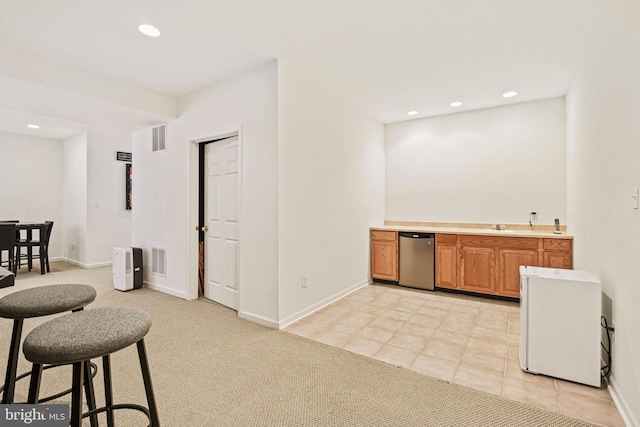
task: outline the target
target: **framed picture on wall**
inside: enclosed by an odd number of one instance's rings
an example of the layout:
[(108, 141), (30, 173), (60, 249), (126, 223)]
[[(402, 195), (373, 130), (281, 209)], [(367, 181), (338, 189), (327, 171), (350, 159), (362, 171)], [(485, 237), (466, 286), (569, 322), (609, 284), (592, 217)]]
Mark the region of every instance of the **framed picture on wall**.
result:
[(126, 176), (125, 180), (126, 192), (126, 210), (132, 210), (132, 163), (127, 163), (125, 168), (126, 172), (125, 176)]

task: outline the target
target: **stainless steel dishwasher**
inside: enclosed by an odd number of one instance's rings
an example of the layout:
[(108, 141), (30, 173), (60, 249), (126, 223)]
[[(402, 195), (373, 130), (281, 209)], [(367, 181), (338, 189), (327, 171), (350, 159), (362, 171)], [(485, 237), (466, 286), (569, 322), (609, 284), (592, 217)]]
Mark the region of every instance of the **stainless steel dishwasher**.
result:
[(431, 290), (435, 290), (435, 234), (428, 233), (399, 232), (399, 285), (409, 287)]

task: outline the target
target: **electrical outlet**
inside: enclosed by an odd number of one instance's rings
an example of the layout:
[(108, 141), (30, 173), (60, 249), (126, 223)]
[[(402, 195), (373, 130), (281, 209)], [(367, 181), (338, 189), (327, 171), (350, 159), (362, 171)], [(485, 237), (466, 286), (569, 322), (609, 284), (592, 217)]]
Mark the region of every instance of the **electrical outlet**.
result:
[(307, 275), (303, 275), (302, 278), (302, 288), (306, 288), (308, 285), (308, 277)]

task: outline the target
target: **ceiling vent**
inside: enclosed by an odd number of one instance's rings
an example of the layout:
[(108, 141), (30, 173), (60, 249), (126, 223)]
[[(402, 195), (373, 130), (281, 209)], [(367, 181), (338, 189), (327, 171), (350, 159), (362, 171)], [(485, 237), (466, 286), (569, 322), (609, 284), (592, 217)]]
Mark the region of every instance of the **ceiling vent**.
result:
[(166, 125), (161, 125), (152, 129), (152, 152), (164, 151), (166, 148), (165, 140), (166, 142)]
[(166, 276), (166, 253), (165, 249), (159, 248), (152, 248), (152, 273), (156, 275)]

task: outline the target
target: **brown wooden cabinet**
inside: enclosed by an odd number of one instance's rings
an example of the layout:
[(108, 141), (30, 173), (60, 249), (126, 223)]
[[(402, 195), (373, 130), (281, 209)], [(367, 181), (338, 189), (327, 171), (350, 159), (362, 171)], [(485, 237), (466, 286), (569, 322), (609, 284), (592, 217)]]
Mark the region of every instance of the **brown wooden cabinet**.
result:
[(478, 235), (459, 235), (459, 277), (458, 288), (462, 290), (518, 298), (520, 283), (519, 269), (520, 265), (535, 266), (547, 266), (557, 268), (571, 268), (572, 263), (571, 240), (567, 239), (548, 239), (521, 237), (510, 237)]
[(371, 230), (370, 235), (371, 272), (371, 278), (376, 279), (394, 281), (398, 281), (398, 233), (395, 231), (375, 230)]
[(572, 269), (572, 240), (564, 239), (543, 239), (542, 245), (543, 247), (543, 255), (542, 266), (551, 268)]
[(537, 250), (525, 249), (511, 249), (497, 248), (498, 258), (498, 267), (497, 290), (497, 294), (507, 296), (519, 298), (520, 294), (520, 282), (519, 267), (523, 265), (526, 266), (539, 266)]
[[(460, 234), (447, 234), (437, 233), (436, 238), (435, 273), (436, 277), (436, 287), (462, 290), (470, 292), (518, 298), (520, 285), (519, 267), (523, 265), (570, 269), (572, 265), (572, 240), (568, 239)], [(381, 280), (398, 281), (398, 232), (391, 230), (371, 230), (371, 278)]]
[(457, 288), (458, 284), (457, 280), (458, 276), (457, 236), (449, 234), (436, 234), (436, 251), (435, 260), (436, 282), (436, 287), (449, 288)]
[(572, 268), (572, 240), (568, 239), (538, 238), (477, 235), (453, 235), (437, 234), (436, 239), (436, 286), (480, 293), (518, 298), (520, 285), (519, 269), (520, 265), (560, 268)]
[(495, 249), (486, 247), (476, 247), (461, 244), (459, 263), (460, 269), (460, 278), (459, 287), (461, 290), (485, 293), (495, 293)]

